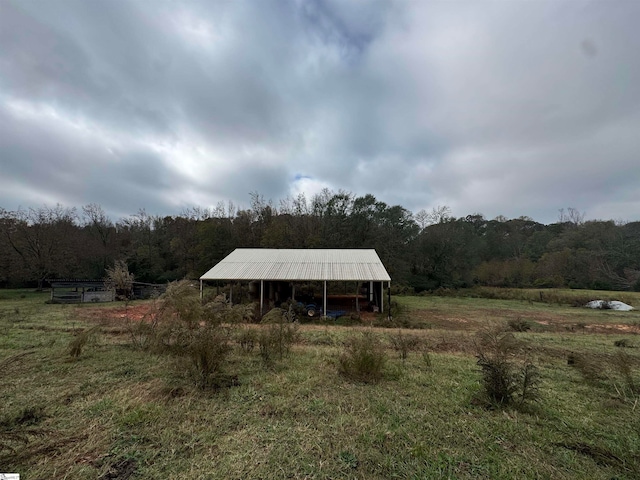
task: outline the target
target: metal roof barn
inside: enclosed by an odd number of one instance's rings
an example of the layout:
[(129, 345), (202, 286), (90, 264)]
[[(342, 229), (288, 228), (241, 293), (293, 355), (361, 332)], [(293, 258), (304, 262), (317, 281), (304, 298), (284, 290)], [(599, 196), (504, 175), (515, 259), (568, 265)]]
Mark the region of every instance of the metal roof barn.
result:
[(375, 249), (281, 249), (241, 248), (235, 250), (216, 265), (200, 277), (201, 287), (203, 281), (212, 280), (247, 281), (260, 281), (261, 288), (260, 297), (262, 310), (263, 282), (284, 281), (294, 282), (301, 281), (324, 281), (324, 309), (326, 313), (326, 282), (333, 281), (379, 282), (381, 298), (384, 281), (390, 283), (391, 279)]
[(390, 277), (374, 249), (237, 249), (199, 278), (203, 280), (248, 280), (305, 281), (391, 281)]

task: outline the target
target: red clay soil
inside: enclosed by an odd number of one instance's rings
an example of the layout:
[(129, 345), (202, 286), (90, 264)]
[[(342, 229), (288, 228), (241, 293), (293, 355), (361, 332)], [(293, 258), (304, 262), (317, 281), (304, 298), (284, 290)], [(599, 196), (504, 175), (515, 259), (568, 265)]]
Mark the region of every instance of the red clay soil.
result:
[[(98, 320), (107, 323), (118, 323), (125, 320), (134, 321), (150, 320), (153, 307), (153, 303), (144, 303), (135, 305), (112, 307), (97, 307), (85, 308), (78, 312), (79, 316), (88, 320)], [(361, 321), (363, 325), (370, 325), (375, 321), (377, 314), (373, 312), (361, 311), (360, 314)]]
[(153, 307), (151, 303), (132, 305), (113, 308), (96, 307), (83, 309), (80, 314), (83, 317), (94, 320), (109, 320), (113, 321), (122, 320), (134, 320), (139, 321), (148, 317)]

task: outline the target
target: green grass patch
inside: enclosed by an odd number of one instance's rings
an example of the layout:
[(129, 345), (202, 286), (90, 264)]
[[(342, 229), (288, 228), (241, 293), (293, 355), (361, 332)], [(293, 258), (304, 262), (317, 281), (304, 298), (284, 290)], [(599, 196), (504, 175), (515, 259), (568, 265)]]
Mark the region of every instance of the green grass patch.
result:
[(499, 299), (502, 300), (520, 300), (530, 302), (534, 302), (545, 303), (555, 305), (561, 305), (582, 306), (592, 300), (604, 300), (608, 301), (615, 300), (621, 301), (635, 307), (640, 307), (640, 292), (604, 291), (599, 290), (575, 289), (529, 289), (486, 287), (476, 287), (468, 289), (462, 289), (455, 291), (447, 291), (445, 296), (462, 296), (474, 298)]

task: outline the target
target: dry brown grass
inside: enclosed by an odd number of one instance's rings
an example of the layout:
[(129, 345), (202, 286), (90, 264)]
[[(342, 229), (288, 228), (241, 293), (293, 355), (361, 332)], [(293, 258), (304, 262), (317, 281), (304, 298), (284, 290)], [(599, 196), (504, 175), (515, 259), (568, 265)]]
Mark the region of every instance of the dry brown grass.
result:
[[(177, 368), (180, 358), (132, 348), (130, 337), (119, 333), (121, 318), (109, 317), (100, 342), (70, 363), (64, 349), (72, 331), (100, 324), (100, 316), (90, 313), (114, 308), (40, 306), (16, 324), (4, 324), (6, 335), (0, 338), (0, 360), (8, 374), (0, 376), (2, 419), (31, 422), (27, 438), (10, 444), (20, 452), (0, 451), (0, 464), (31, 478), (271, 478), (559, 478), (638, 478), (640, 459), (636, 435), (640, 428), (636, 407), (640, 349), (615, 347), (613, 340), (636, 337), (624, 332), (614, 337), (593, 332), (590, 325), (633, 325), (640, 317), (612, 312), (592, 312), (550, 305), (454, 298), (434, 299), (424, 297), (410, 306), (409, 313), (429, 328), (415, 329), (346, 327), (331, 325), (299, 325), (299, 338), (290, 355), (273, 368), (263, 369), (257, 346), (242, 350), (238, 331), (230, 337), (236, 346), (229, 354), (227, 366), (238, 382), (219, 391), (198, 389), (186, 370)], [(513, 332), (541, 368), (541, 399), (534, 412), (490, 411), (472, 402), (483, 381), (475, 356), (472, 327), (494, 321), (501, 326), (518, 317), (539, 321), (529, 332)], [(366, 330), (377, 336), (389, 357), (385, 375), (375, 384), (356, 383), (337, 374), (338, 358), (348, 337)], [(585, 382), (579, 372), (566, 363), (570, 351), (585, 355), (626, 353), (618, 359), (628, 370), (606, 363), (610, 378), (592, 383)], [(429, 348), (431, 363), (412, 353), (403, 360), (393, 350), (390, 334), (406, 336)], [(266, 327), (249, 324), (240, 327), (257, 334)]]

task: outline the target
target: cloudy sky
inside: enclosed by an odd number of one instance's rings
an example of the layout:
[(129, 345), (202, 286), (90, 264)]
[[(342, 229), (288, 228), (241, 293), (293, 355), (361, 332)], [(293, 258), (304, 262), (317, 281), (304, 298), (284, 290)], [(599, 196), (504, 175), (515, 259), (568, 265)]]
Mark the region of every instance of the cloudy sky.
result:
[(11, 211), (21, 206), (100, 204), (115, 220), (144, 208), (151, 214), (171, 215), (191, 206), (209, 207), (225, 200), (247, 207), (251, 191), (276, 200), (303, 192), (310, 196), (324, 188), (373, 195), (390, 204), (399, 204), (415, 212), (446, 204), (456, 217), (479, 212), (488, 218), (529, 216), (544, 223), (557, 221), (559, 208), (575, 207), (590, 219), (640, 220), (640, 1), (634, 0), (452, 0), (358, 1), (336, 0), (168, 1), (0, 0), (0, 206)]

